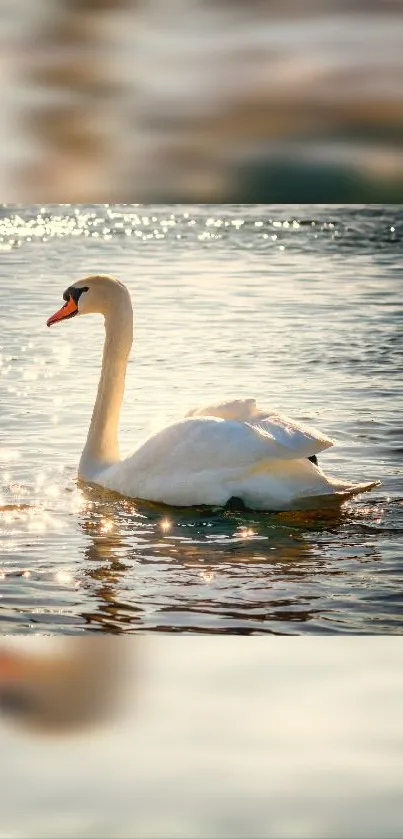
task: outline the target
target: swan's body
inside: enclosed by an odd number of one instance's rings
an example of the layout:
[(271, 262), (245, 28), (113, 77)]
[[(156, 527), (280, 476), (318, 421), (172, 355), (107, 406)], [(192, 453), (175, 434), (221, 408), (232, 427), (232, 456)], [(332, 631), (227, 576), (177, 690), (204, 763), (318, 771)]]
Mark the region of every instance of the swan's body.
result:
[(123, 397), (127, 363), (133, 340), (133, 313), (129, 292), (123, 284), (108, 277), (91, 277), (77, 283), (65, 292), (66, 305), (49, 320), (48, 324), (80, 314), (99, 313), (104, 314), (106, 334), (101, 377), (89, 432), (79, 465), (79, 477), (126, 496), (176, 506), (223, 506), (233, 497), (240, 499), (247, 507), (258, 510), (284, 510), (318, 503), (326, 496), (343, 497), (370, 489), (376, 484), (347, 484), (328, 477), (308, 459), (334, 444), (316, 429), (306, 427), (272, 411), (259, 409), (253, 399), (238, 400), (191, 411), (186, 417), (150, 437), (127, 459), (119, 460), (118, 423)]

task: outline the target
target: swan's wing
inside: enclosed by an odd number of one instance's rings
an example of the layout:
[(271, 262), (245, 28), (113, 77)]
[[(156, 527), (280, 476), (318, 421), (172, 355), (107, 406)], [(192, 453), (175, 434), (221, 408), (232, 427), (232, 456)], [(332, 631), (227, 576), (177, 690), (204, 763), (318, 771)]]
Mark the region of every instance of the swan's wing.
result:
[(236, 420), (242, 422), (249, 422), (256, 421), (265, 417), (269, 413), (260, 410), (257, 406), (255, 398), (245, 398), (231, 401), (226, 401), (216, 405), (211, 404), (193, 409), (186, 414), (186, 417), (216, 417), (228, 420)]
[(207, 470), (218, 470), (222, 468), (238, 469), (254, 465), (265, 459), (284, 457), (284, 450), (265, 429), (246, 423), (212, 417), (195, 417), (181, 420), (150, 436), (125, 463), (129, 463), (140, 470), (151, 470), (156, 467), (157, 471), (184, 469), (195, 473)]
[(334, 445), (333, 441), (317, 429), (295, 421), (283, 415), (273, 413), (272, 415), (253, 424), (253, 427), (262, 431), (270, 435), (278, 446), (283, 447), (288, 453), (287, 458), (301, 458), (310, 457)]
[(282, 423), (272, 423), (268, 420), (255, 424), (210, 417), (194, 417), (179, 421), (154, 434), (143, 443), (132, 456), (110, 468), (127, 475), (151, 477), (165, 475), (168, 479), (181, 473), (194, 476), (203, 472), (219, 475), (224, 469), (239, 474), (247, 470), (258, 468), (269, 461), (300, 460), (326, 446), (322, 438), (320, 443), (316, 436), (305, 433), (295, 426), (288, 428)]
[(190, 411), (187, 416), (192, 417), (218, 417), (223, 419), (232, 420), (248, 424), (267, 435), (278, 448), (277, 458), (295, 458), (310, 457), (332, 446), (333, 441), (317, 429), (295, 421), (286, 416), (267, 409), (260, 408), (252, 398), (224, 402), (218, 405), (210, 405)]

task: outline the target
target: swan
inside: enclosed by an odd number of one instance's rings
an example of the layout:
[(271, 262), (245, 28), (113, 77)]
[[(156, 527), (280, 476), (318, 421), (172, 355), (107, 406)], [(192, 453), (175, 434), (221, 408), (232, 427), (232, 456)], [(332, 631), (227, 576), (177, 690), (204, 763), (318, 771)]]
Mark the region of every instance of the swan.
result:
[(99, 314), (104, 316), (105, 338), (101, 376), (87, 439), (79, 463), (78, 475), (80, 479), (128, 497), (179, 507), (198, 506), (224, 506), (234, 498), (247, 508), (264, 511), (281, 511), (323, 505), (325, 497), (339, 500), (371, 489), (380, 482), (351, 484), (326, 476), (317, 464), (316, 455), (334, 444), (332, 440), (314, 428), (303, 425), (273, 411), (260, 409), (253, 398), (239, 399), (192, 410), (183, 418), (146, 439), (129, 458), (120, 461), (118, 439), (118, 424), (124, 393), (126, 369), (133, 341), (133, 310), (130, 294), (124, 283), (109, 276), (100, 275), (87, 277), (69, 286), (63, 294), (64, 305), (47, 322), (48, 327), (80, 315)]

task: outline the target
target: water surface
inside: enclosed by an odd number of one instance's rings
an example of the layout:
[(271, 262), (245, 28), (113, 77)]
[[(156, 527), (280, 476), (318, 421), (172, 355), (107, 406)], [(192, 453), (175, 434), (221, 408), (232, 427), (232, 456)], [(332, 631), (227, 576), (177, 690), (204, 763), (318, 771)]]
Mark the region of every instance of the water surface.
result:
[[(402, 561), (403, 494), (401, 481), (402, 257), (403, 211), (402, 205), (96, 205), (2, 206), (0, 217), (0, 620), (3, 633), (164, 630), (181, 632), (296, 633), (401, 633), (403, 624)], [(128, 283), (135, 307), (135, 343), (129, 366), (121, 429), (122, 456), (129, 454), (145, 435), (201, 404), (232, 397), (253, 396), (260, 402), (320, 427), (338, 443), (319, 458), (323, 468), (338, 477), (354, 481), (382, 480), (382, 487), (347, 503), (339, 511), (263, 514), (210, 510), (178, 510), (127, 500), (76, 484), (76, 469), (90, 419), (99, 375), (103, 332), (100, 318), (78, 319), (47, 331), (45, 319), (59, 307), (63, 290), (73, 281), (92, 272), (111, 272)]]

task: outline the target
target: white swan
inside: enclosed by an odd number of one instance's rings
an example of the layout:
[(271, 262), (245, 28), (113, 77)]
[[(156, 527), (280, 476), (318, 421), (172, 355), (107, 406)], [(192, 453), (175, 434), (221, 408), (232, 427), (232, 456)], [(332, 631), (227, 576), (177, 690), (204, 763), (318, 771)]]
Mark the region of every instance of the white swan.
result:
[(107, 276), (92, 276), (77, 282), (66, 290), (63, 296), (66, 304), (47, 321), (48, 325), (79, 315), (99, 313), (104, 316), (106, 333), (101, 377), (87, 440), (79, 463), (79, 477), (125, 496), (176, 506), (223, 506), (234, 497), (241, 500), (245, 506), (257, 510), (284, 510), (324, 504), (324, 496), (334, 496), (338, 499), (370, 489), (377, 484), (349, 484), (327, 477), (320, 468), (308, 459), (332, 445), (332, 441), (315, 429), (306, 427), (272, 411), (260, 410), (253, 399), (243, 399), (198, 409), (147, 439), (130, 458), (120, 461), (118, 442), (118, 422), (123, 398), (127, 363), (133, 340), (133, 312), (129, 291), (122, 282)]

